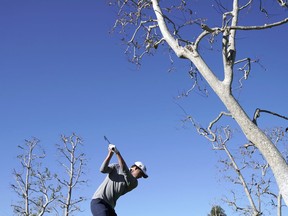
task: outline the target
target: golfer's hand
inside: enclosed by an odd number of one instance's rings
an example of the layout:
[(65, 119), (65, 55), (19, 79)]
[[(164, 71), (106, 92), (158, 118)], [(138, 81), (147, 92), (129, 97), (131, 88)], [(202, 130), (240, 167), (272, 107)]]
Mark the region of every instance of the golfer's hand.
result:
[(108, 149), (113, 152), (117, 154), (118, 152), (119, 154), (119, 152), (115, 145), (113, 144), (109, 144)]

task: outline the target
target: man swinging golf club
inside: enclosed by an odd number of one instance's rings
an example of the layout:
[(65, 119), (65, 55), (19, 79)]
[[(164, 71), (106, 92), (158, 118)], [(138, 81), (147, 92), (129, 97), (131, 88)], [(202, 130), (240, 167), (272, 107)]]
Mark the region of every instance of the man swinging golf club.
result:
[[(108, 154), (101, 165), (100, 170), (103, 173), (107, 173), (107, 176), (95, 192), (92, 198), (91, 203), (91, 211), (94, 216), (117, 216), (115, 210), (116, 202), (119, 197), (136, 188), (138, 184), (138, 179), (143, 177), (144, 178), (148, 177), (146, 166), (141, 162), (135, 162), (129, 169), (126, 164), (118, 149), (113, 144), (109, 144), (108, 149)], [(115, 152), (119, 164), (109, 164), (112, 157)], [(106, 137), (104, 138), (108, 141)]]

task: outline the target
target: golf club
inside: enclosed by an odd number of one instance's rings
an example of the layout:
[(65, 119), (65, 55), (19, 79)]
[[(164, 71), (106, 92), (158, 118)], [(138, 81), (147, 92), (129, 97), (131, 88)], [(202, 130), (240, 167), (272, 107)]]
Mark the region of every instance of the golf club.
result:
[[(111, 144), (111, 143), (105, 135), (104, 137), (104, 141), (105, 140), (109, 143), (107, 144)], [(116, 149), (112, 148), (113, 151)]]

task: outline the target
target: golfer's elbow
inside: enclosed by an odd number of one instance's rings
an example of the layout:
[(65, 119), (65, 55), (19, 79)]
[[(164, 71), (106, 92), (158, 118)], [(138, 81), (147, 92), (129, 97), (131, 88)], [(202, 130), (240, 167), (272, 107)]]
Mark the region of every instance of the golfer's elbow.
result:
[(100, 167), (99, 171), (102, 173), (106, 173), (109, 172), (109, 168), (107, 167)]
[(102, 164), (102, 165), (99, 169), (100, 172), (103, 173), (107, 173), (109, 171), (109, 167), (105, 164)]

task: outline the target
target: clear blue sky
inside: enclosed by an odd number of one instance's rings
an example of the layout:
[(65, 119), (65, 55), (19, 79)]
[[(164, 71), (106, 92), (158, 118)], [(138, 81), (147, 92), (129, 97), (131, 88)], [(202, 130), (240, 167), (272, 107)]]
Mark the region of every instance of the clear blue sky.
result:
[[(175, 97), (190, 85), (185, 68), (179, 68), (176, 72), (168, 73), (169, 65), (168, 57), (164, 55), (146, 59), (139, 71), (128, 62), (124, 54), (124, 50), (117, 35), (112, 36), (108, 33), (114, 22), (115, 12), (102, 1), (32, 0), (25, 1), (15, 0), (0, 0), (0, 136), (2, 151), (0, 162), (2, 171), (0, 189), (0, 216), (12, 216), (11, 205), (16, 198), (9, 185), (14, 182), (11, 170), (20, 167), (16, 156), (20, 153), (16, 146), (24, 143), (24, 139), (38, 138), (48, 153), (53, 154), (54, 144), (59, 142), (61, 134), (70, 135), (75, 132), (84, 139), (84, 150), (89, 160), (86, 173), (89, 185), (80, 190), (84, 197), (90, 198), (105, 176), (99, 172), (99, 167), (107, 153), (107, 144), (102, 137), (106, 135), (119, 149), (129, 165), (138, 160), (143, 161), (148, 167), (149, 179), (141, 179), (137, 189), (119, 199), (116, 209), (119, 216), (130, 215), (146, 216), (163, 215), (171, 216), (180, 215), (203, 216), (207, 215), (213, 204), (222, 205), (228, 215), (231, 211), (220, 202), (222, 195), (229, 192), (229, 187), (218, 181), (220, 176), (216, 168), (219, 155), (212, 151), (210, 143), (196, 134), (193, 127), (182, 128), (183, 111), (175, 104)], [(239, 99), (251, 117), (257, 107), (287, 115), (287, 40), (288, 36), (287, 25), (273, 30), (268, 30), (263, 33), (247, 33), (239, 38), (239, 44), (246, 44), (245, 48), (238, 53), (239, 57), (259, 57), (266, 70), (254, 65), (250, 79), (246, 83), (246, 89), (239, 91)], [(194, 93), (190, 97), (179, 103), (200, 122), (206, 124), (224, 109), (213, 93), (209, 99)], [(84, 212), (78, 215), (90, 215), (90, 199), (81, 205)], [(213, 54), (208, 55), (212, 64), (221, 67), (221, 62), (213, 60)], [(210, 4), (205, 1), (194, 1), (199, 3), (199, 10)], [(210, 22), (214, 21), (215, 9), (213, 17), (209, 12)], [(274, 13), (271, 21), (281, 17)], [(257, 23), (259, 14), (251, 20)], [(243, 138), (234, 144), (244, 142)]]

